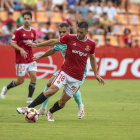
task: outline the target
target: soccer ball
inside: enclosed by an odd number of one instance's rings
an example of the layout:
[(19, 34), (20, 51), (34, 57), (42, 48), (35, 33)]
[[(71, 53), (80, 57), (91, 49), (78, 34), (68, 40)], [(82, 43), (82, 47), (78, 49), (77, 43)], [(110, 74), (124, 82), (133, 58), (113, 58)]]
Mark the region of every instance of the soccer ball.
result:
[(25, 112), (24, 114), (25, 118), (26, 121), (29, 122), (36, 122), (39, 118), (39, 111), (34, 108), (28, 108)]

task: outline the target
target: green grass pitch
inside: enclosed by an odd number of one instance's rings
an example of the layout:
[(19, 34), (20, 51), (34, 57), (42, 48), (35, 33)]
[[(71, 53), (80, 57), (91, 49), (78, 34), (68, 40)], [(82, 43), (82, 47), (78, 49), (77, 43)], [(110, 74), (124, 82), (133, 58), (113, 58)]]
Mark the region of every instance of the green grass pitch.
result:
[[(140, 140), (140, 80), (105, 80), (106, 84), (104, 86), (100, 86), (96, 80), (86, 80), (80, 90), (82, 94), (82, 99), (85, 106), (85, 114), (84, 118), (80, 120), (77, 115), (78, 111), (77, 105), (73, 98), (69, 100), (64, 109), (54, 113), (55, 122), (48, 122), (46, 116), (40, 116), (38, 121), (35, 123), (30, 123), (26, 122), (23, 115), (16, 112), (16, 107), (23, 107), (27, 106), (26, 102), (28, 91), (29, 79), (25, 79), (25, 82), (21, 85), (8, 91), (5, 100), (0, 99), (0, 140)], [(42, 80), (37, 80), (37, 85), (34, 93), (33, 98), (36, 98), (43, 90), (48, 80), (47, 78)], [(62, 92), (62, 88), (61, 90), (52, 97), (51, 97), (47, 108), (49, 109), (60, 97)], [(0, 79), (0, 91), (3, 86), (8, 84), (14, 79)], [(39, 109), (40, 105), (34, 108)]]

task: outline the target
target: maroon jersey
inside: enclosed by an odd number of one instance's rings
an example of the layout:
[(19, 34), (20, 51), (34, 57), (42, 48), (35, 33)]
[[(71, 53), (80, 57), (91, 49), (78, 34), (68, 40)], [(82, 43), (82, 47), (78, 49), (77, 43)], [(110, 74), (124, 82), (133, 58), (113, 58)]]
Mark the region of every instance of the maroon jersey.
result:
[(29, 63), (33, 62), (33, 58), (32, 60), (33, 57), (32, 48), (25, 44), (28, 42), (32, 42), (30, 41), (34, 42), (38, 41), (36, 39), (36, 35), (35, 30), (31, 27), (30, 26), (30, 30), (26, 30), (23, 26), (20, 27), (19, 28), (15, 30), (13, 37), (12, 35), (12, 39), (11, 41), (16, 43), (19, 47), (23, 48), (28, 54), (27, 53), (27, 58), (25, 59), (21, 56), (20, 51), (16, 50), (15, 49), (16, 57), (16, 62), (17, 64), (22, 63)]
[(87, 37), (85, 41), (81, 40), (78, 39), (76, 34), (68, 34), (70, 35), (65, 35), (65, 36), (59, 39), (60, 43), (67, 44), (67, 48), (66, 52), (65, 61), (61, 68), (65, 73), (74, 78), (78, 80), (82, 81), (84, 73), (85, 70), (88, 57), (88, 53), (89, 54), (93, 55), (94, 54), (95, 46), (95, 42), (91, 40), (88, 38)]

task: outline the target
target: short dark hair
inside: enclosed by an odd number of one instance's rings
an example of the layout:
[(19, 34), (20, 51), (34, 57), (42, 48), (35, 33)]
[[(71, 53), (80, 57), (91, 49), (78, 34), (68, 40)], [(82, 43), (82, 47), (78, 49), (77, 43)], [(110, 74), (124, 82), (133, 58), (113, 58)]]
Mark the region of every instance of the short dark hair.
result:
[(110, 41), (110, 39), (108, 38), (106, 38), (105, 41)]
[(68, 28), (69, 28), (69, 25), (66, 23), (62, 23), (58, 26), (61, 28), (65, 27)]
[(105, 13), (104, 11), (103, 15), (107, 15), (106, 11)]
[(8, 12), (8, 15), (13, 15), (13, 13), (12, 12)]
[(24, 17), (24, 15), (29, 15), (31, 18), (32, 20), (32, 13), (29, 11), (25, 12), (21, 15)]
[(49, 21), (45, 24), (47, 25), (51, 25), (51, 23)]
[(88, 10), (88, 13), (92, 13), (92, 11)]
[(131, 32), (131, 30), (127, 28), (124, 30), (124, 33), (125, 35), (127, 30), (130, 34)]
[(88, 30), (88, 23), (84, 21), (79, 23), (78, 22), (78, 27), (81, 28), (86, 28), (84, 29)]

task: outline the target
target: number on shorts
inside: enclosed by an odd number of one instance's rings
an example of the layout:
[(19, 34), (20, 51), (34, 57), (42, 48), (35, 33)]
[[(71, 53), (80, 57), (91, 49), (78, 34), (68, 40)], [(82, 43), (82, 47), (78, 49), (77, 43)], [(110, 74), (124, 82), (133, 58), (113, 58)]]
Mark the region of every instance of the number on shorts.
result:
[(19, 71), (25, 71), (25, 64), (24, 66), (20, 65), (19, 66)]
[(59, 78), (59, 80), (61, 80), (63, 82), (65, 78), (66, 77), (61, 74)]

